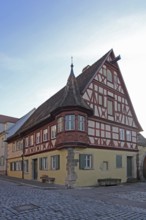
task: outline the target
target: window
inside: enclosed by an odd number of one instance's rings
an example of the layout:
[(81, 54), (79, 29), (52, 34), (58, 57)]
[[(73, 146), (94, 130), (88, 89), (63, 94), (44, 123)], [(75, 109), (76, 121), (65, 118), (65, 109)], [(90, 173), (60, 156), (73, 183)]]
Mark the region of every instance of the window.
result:
[(16, 163), (15, 162), (11, 162), (10, 165), (10, 169), (11, 171), (15, 171), (16, 169)]
[(2, 138), (1, 143), (1, 144), (2, 149), (5, 145), (4, 138)]
[(108, 115), (113, 115), (113, 101), (112, 100), (108, 100), (107, 103), (107, 109)]
[(63, 130), (63, 117), (59, 117), (57, 123), (58, 128), (57, 126), (57, 128), (58, 132), (62, 132)]
[(119, 129), (120, 136), (120, 140), (125, 140), (125, 133), (124, 129)]
[(56, 170), (60, 169), (60, 155), (54, 155), (56, 156), (51, 156), (51, 168), (52, 170)]
[(109, 70), (107, 70), (107, 79), (110, 83), (111, 82), (113, 81), (112, 76), (112, 72)]
[(99, 105), (103, 105), (103, 95), (101, 94), (99, 94), (98, 98), (99, 100), (98, 101)]
[(48, 139), (48, 129), (44, 129), (43, 132), (43, 141), (47, 141)]
[(29, 167), (28, 160), (24, 160), (24, 168), (23, 166), (24, 172), (29, 172)]
[(16, 146), (14, 141), (12, 144), (12, 152), (15, 152), (16, 150)]
[(65, 118), (65, 130), (74, 130), (75, 128), (75, 115), (66, 115)]
[(121, 112), (122, 107), (121, 109), (121, 103), (119, 101), (117, 104), (117, 111), (120, 112)]
[(114, 75), (114, 81), (115, 89), (118, 89), (118, 76), (116, 75)]
[(44, 158), (40, 158), (39, 163), (40, 170), (47, 170), (48, 168), (48, 160), (47, 159), (49, 158), (46, 157), (42, 157)]
[(103, 171), (107, 171), (108, 169), (108, 161), (103, 161)]
[(127, 141), (131, 141), (132, 137), (131, 136), (131, 131), (127, 130), (126, 133), (126, 139)]
[(4, 156), (1, 156), (0, 159), (0, 166), (3, 166), (4, 164)]
[(36, 132), (36, 144), (39, 144), (41, 141), (41, 136), (39, 131), (37, 134)]
[(80, 115), (78, 117), (78, 130), (83, 131), (85, 131), (85, 117)]
[(29, 145), (29, 140), (27, 136), (25, 139), (25, 147), (28, 147)]
[(20, 141), (16, 141), (16, 151), (19, 150), (20, 150)]
[(92, 160), (92, 155), (88, 154), (80, 154), (79, 157), (79, 168), (82, 169), (92, 169), (92, 165), (93, 161), (92, 162), (93, 158)]
[(18, 161), (14, 162), (16, 163), (16, 171), (21, 171), (22, 169), (22, 161)]
[(56, 137), (56, 125), (55, 125), (51, 127), (51, 139), (55, 139)]
[(116, 168), (122, 168), (122, 155), (116, 155)]
[(34, 142), (34, 136), (32, 134), (30, 137), (30, 146), (33, 146)]

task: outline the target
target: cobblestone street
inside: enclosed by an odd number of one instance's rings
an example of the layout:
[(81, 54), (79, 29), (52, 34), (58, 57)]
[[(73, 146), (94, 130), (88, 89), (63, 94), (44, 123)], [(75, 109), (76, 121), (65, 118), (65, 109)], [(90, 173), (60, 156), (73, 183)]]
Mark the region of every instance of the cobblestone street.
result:
[(113, 219), (118, 220), (122, 219), (129, 220), (133, 219), (138, 220), (146, 220), (146, 183), (138, 183), (122, 185), (120, 186), (88, 188), (68, 189), (54, 188), (54, 189), (23, 184), (16, 182), (10, 182), (6, 180), (0, 178), (0, 220), (44, 220), (95, 220), (97, 219), (102, 220)]

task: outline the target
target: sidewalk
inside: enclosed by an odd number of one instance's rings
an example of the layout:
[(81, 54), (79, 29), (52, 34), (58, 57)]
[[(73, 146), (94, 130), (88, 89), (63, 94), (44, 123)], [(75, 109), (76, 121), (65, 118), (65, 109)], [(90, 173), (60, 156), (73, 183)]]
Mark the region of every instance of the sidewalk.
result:
[(43, 183), (36, 180), (30, 180), (24, 179), (13, 177), (2, 175), (0, 175), (0, 180), (6, 181), (13, 182), (19, 185), (28, 185), (28, 186), (40, 188), (45, 189), (66, 189), (66, 187), (65, 186), (52, 183)]

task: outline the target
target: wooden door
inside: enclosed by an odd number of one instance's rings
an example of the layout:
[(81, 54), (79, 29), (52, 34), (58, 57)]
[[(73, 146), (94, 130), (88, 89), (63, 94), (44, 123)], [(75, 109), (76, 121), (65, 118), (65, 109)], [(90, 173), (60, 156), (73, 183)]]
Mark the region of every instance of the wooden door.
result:
[(143, 167), (143, 176), (146, 180), (146, 157), (144, 158)]
[(127, 176), (128, 178), (132, 177), (132, 158), (133, 157), (129, 156), (127, 158)]
[(37, 159), (33, 159), (32, 162), (32, 178), (35, 180), (37, 180), (38, 174), (38, 160)]

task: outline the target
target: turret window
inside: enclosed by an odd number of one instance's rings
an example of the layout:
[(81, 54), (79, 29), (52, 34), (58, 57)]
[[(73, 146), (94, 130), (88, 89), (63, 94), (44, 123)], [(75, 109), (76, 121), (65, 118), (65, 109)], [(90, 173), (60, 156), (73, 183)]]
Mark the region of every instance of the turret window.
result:
[(63, 130), (63, 117), (59, 117), (57, 121), (57, 126), (58, 124), (57, 130), (58, 132), (62, 132)]
[(85, 117), (80, 115), (78, 117), (78, 130), (83, 131), (85, 131)]
[(66, 115), (65, 118), (65, 130), (75, 130), (75, 115)]
[(76, 130), (81, 131), (85, 131), (86, 129), (85, 130), (86, 126), (86, 120), (85, 116), (81, 115), (78, 115), (72, 114), (70, 115), (65, 115), (64, 117), (62, 116), (57, 119), (57, 133), (61, 132), (65, 130), (66, 131)]

